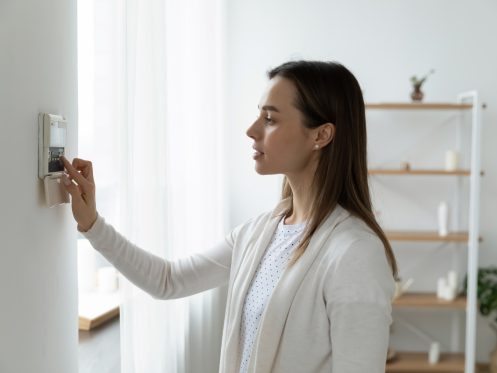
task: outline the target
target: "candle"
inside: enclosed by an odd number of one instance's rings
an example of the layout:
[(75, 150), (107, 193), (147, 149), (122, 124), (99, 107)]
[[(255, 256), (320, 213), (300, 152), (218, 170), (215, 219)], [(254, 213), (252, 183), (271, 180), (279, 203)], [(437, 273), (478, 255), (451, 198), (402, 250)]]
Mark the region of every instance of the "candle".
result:
[(453, 288), (457, 290), (458, 288), (458, 276), (456, 271), (451, 270), (451, 271), (448, 272), (448, 285)]
[(428, 358), (429, 362), (429, 364), (433, 364), (431, 365), (438, 363), (440, 355), (440, 346), (439, 342), (432, 342), (430, 346), (429, 354)]
[(445, 290), (447, 286), (447, 281), (445, 277), (442, 277), (438, 279), (437, 286), (437, 298), (444, 299), (445, 295)]
[(438, 232), (440, 236), (447, 236), (448, 234), (448, 204), (445, 202), (441, 202), (438, 207)]
[(444, 290), (444, 296), (443, 298), (448, 301), (451, 301), (455, 299), (456, 295), (456, 289), (453, 287), (449, 285), (447, 285)]
[(446, 150), (445, 167), (446, 171), (453, 171), (457, 169), (458, 165), (458, 154), (457, 152), (452, 150), (448, 150), (447, 152)]

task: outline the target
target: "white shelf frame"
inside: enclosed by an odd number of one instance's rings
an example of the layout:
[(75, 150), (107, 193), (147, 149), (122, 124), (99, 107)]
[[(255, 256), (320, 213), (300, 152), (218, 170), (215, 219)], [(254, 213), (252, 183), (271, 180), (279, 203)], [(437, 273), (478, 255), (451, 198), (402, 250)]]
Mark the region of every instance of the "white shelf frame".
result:
[(473, 90), (459, 94), (457, 98), (458, 103), (471, 101), (472, 105), (471, 156), (470, 192), (469, 211), (469, 229), (468, 248), (467, 279), (466, 333), (465, 356), (465, 373), (475, 373), (476, 335), (477, 309), (477, 284), (479, 241), (480, 193), (481, 165), (481, 126), (482, 128), (480, 105), (477, 91)]

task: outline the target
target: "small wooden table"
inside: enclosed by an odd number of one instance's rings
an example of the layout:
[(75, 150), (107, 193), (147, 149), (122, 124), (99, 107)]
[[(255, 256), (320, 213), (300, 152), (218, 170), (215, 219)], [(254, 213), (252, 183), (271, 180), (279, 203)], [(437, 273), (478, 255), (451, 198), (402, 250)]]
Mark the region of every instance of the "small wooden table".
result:
[(109, 293), (87, 292), (89, 293), (80, 293), (79, 296), (78, 312), (79, 318), (79, 330), (90, 330), (118, 316), (120, 303), (119, 298), (119, 292)]

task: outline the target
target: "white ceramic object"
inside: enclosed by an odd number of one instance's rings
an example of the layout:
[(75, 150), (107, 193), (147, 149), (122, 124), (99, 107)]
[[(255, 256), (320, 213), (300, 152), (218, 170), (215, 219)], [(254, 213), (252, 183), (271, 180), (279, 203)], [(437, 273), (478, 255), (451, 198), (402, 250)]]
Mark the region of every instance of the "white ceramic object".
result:
[(447, 236), (448, 234), (448, 204), (445, 202), (441, 202), (438, 207), (438, 232), (440, 236)]
[(437, 284), (437, 298), (444, 299), (445, 294), (445, 290), (447, 286), (447, 279), (444, 277), (442, 277), (438, 279)]
[(447, 281), (449, 286), (457, 290), (458, 288), (458, 275), (456, 271), (452, 270), (448, 272), (448, 278), (447, 276), (448, 281)]
[(445, 165), (445, 170), (448, 171), (453, 171), (457, 170), (458, 166), (459, 160), (458, 152), (457, 152), (453, 150), (448, 150), (447, 152), (446, 150)]
[(444, 295), (443, 299), (449, 301), (453, 301), (456, 297), (456, 289), (453, 287), (449, 285), (447, 285), (444, 290)]
[(440, 358), (440, 346), (439, 342), (432, 342), (430, 346), (428, 357), (429, 364), (433, 365), (438, 363)]

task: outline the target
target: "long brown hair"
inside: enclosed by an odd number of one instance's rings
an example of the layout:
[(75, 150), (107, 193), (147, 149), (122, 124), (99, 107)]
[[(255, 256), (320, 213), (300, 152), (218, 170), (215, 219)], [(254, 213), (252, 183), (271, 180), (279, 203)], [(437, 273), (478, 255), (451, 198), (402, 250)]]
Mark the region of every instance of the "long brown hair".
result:
[[(367, 144), (365, 107), (361, 89), (354, 75), (341, 64), (334, 62), (308, 61), (293, 61), (284, 63), (268, 72), (269, 79), (279, 76), (292, 81), (297, 91), (294, 104), (303, 114), (305, 128), (315, 128), (325, 123), (335, 124), (335, 136), (329, 144), (321, 149), (318, 164), (311, 188), (313, 198), (311, 204), (311, 214), (302, 239), (289, 265), (293, 265), (305, 251), (313, 234), (328, 215), (339, 204), (353, 215), (363, 220), (377, 235), (384, 245), (386, 255), (395, 279), (397, 279), (397, 266), (395, 257), (388, 239), (373, 214), (368, 181), (367, 158)], [(282, 200), (289, 197), (290, 202), (283, 212), (285, 217), (293, 213), (292, 191), (287, 178), (284, 177), (282, 189)]]

